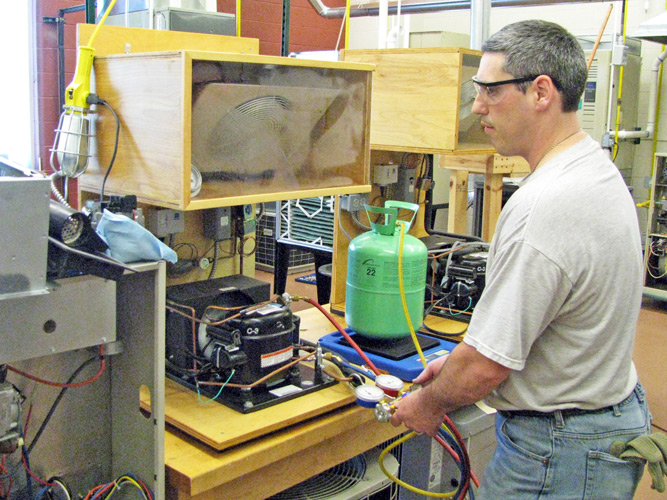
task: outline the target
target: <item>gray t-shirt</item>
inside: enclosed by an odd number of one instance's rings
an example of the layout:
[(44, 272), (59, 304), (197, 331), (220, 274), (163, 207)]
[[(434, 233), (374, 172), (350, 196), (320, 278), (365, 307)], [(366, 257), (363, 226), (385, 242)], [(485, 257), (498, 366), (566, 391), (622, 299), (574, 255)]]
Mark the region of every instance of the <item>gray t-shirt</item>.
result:
[(489, 405), (504, 410), (523, 409), (545, 411), (569, 408), (595, 409), (618, 403), (630, 394), (638, 380), (632, 358), (634, 335), (642, 297), (642, 258), (639, 226), (633, 200), (618, 170), (596, 142), (587, 137), (534, 171), (507, 202), (501, 213), (489, 252), (485, 290), (476, 307), (464, 340), (485, 356), (513, 370), (509, 376), (486, 400)]

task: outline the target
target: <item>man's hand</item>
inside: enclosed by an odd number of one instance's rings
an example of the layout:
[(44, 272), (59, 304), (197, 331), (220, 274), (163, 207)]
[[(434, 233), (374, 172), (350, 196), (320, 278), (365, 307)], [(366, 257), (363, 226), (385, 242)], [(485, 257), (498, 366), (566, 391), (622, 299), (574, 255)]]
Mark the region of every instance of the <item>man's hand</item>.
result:
[(419, 384), (424, 386), (431, 382), (440, 371), (447, 358), (449, 355), (449, 353), (438, 358), (427, 364), (426, 368), (412, 381), (415, 384)]
[(430, 363), (413, 382), (424, 386), (420, 389), (411, 393), (395, 402), (395, 411), (390, 421), (395, 426), (402, 424), (415, 431), (435, 436), (446, 414), (459, 408), (480, 401), (509, 376), (511, 369), (487, 358), (465, 343), (459, 343), (449, 355), (437, 359)]
[(431, 436), (435, 436), (443, 421), (446, 413), (442, 411), (434, 404), (438, 402), (428, 395), (429, 389), (428, 387), (413, 392), (396, 401), (395, 406), (396, 410), (390, 421), (395, 427), (404, 424), (409, 428), (419, 433), (425, 433)]

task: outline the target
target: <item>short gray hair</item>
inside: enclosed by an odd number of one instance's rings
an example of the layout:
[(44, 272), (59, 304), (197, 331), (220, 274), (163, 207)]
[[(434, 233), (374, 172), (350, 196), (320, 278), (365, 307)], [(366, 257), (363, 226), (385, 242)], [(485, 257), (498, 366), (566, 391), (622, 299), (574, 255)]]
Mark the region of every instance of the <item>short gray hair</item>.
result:
[[(483, 43), (481, 50), (485, 52), (505, 53), (505, 62), (503, 70), (517, 78), (542, 74), (550, 76), (563, 98), (563, 112), (577, 111), (581, 96), (584, 90), (588, 74), (587, 66), (583, 50), (575, 37), (558, 24), (540, 20), (528, 20), (511, 24), (503, 28)], [(524, 92), (529, 84), (524, 84)]]

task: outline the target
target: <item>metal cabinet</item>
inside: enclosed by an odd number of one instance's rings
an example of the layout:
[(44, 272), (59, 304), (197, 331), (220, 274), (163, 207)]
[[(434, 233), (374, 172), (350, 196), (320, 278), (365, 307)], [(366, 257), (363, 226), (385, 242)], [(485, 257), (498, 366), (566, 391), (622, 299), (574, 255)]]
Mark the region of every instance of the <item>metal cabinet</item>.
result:
[(656, 153), (654, 159), (654, 170), (649, 208), (644, 254), (645, 287), (643, 293), (667, 301), (667, 153)]

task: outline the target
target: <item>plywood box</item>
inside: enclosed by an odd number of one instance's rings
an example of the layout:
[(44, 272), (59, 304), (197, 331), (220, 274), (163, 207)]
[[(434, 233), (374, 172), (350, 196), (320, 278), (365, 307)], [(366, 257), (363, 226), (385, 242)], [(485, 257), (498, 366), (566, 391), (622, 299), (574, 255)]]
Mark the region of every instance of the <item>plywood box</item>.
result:
[(341, 52), (341, 60), (376, 64), (376, 69), (373, 80), (371, 133), (371, 148), (375, 150), (403, 151), (440, 154), (493, 154), (495, 150), (479, 125), (479, 118), (471, 112), (475, 92), (471, 79), (476, 73), (482, 55), (479, 51), (457, 47), (443, 48), (345, 50)]
[[(116, 159), (104, 187), (104, 194), (135, 194), (140, 202), (183, 210), (192, 210), (222, 206), (369, 191), (371, 65), (230, 53), (181, 50), (175, 51), (113, 55), (95, 58), (95, 91), (115, 109), (121, 120), (120, 137)], [(80, 191), (99, 192), (113, 153), (115, 138), (115, 120), (102, 110), (97, 117), (91, 164), (80, 180)], [(204, 180), (196, 197), (191, 190), (192, 182), (198, 172)]]

